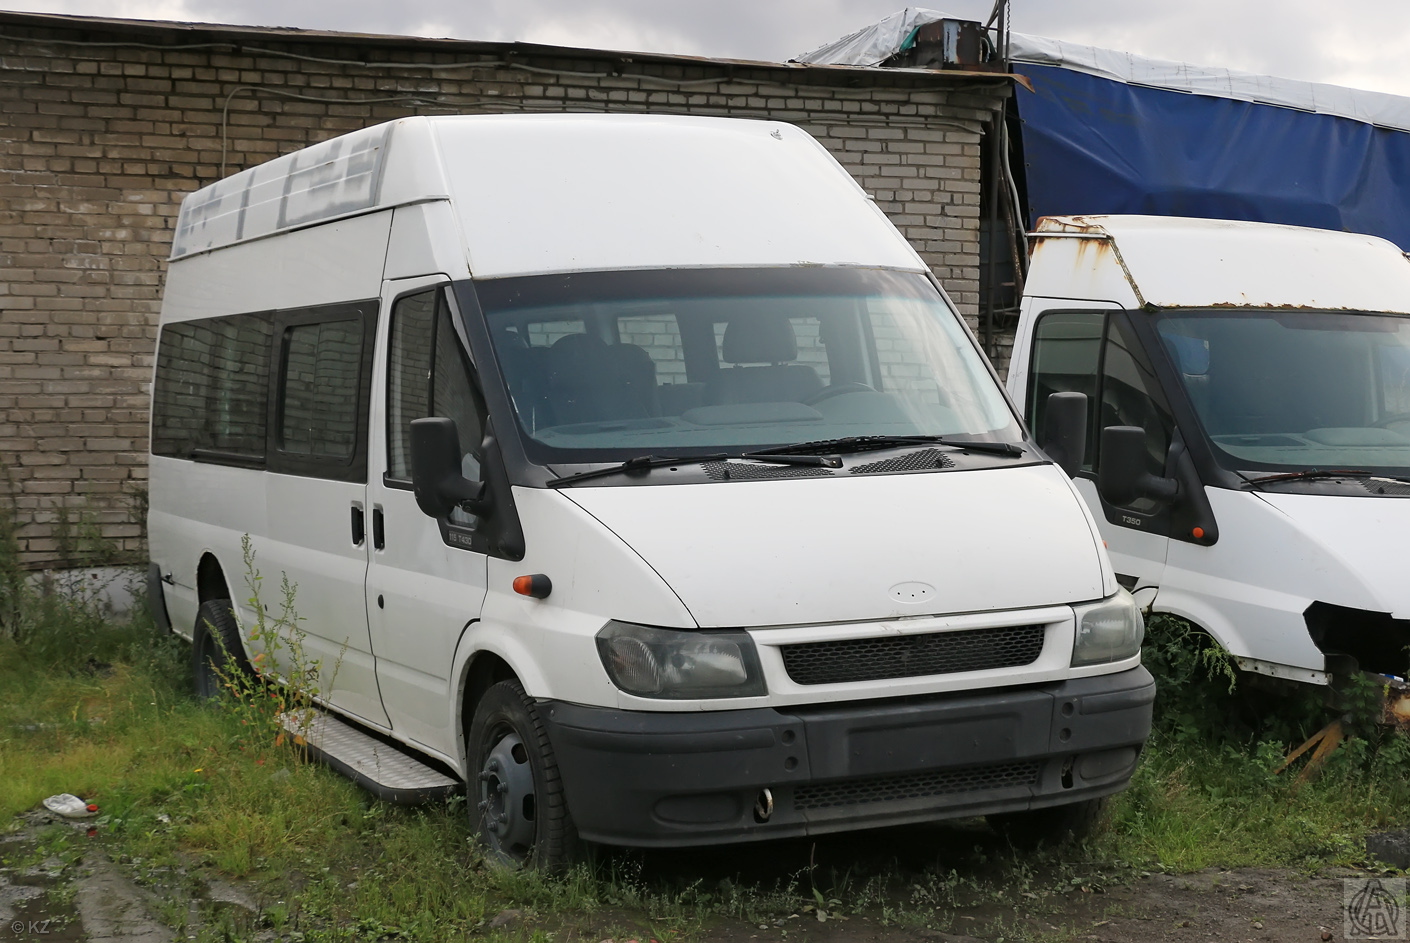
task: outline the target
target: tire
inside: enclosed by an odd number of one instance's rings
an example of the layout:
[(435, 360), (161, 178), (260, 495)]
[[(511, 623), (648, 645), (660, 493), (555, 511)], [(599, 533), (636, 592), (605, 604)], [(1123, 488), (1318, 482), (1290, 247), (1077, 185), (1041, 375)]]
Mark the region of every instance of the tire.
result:
[(193, 634), (192, 651), (192, 670), (197, 697), (203, 700), (213, 700), (219, 697), (225, 683), (222, 679), (232, 675), (249, 673), (249, 666), (244, 653), (240, 631), (235, 619), (231, 602), (227, 599), (208, 600), (201, 605)]
[(1021, 812), (990, 815), (986, 817), (990, 825), (1014, 847), (1027, 850), (1041, 846), (1058, 847), (1085, 840), (1093, 834), (1105, 810), (1106, 798), (1091, 799), (1063, 805)]
[(510, 869), (535, 869), (553, 873), (562, 871), (578, 856), (578, 839), (568, 811), (560, 775), (548, 736), (534, 703), (517, 680), (505, 680), (490, 687), (477, 706), (468, 739), (467, 754), (473, 778), (469, 785), (469, 811), (474, 829), (490, 860)]

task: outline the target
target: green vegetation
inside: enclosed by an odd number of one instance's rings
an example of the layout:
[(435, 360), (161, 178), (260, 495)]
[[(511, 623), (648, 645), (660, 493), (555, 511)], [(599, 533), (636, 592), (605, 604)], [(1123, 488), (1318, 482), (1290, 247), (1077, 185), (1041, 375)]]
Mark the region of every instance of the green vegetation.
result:
[[(1227, 656), (1193, 638), (1178, 620), (1152, 619), (1146, 659), (1163, 683), (1156, 734), (1130, 791), (1112, 801), (1106, 826), (1085, 848), (1018, 854), (979, 822), (734, 849), (665, 853), (606, 852), (557, 879), (492, 868), (473, 844), (463, 800), (414, 810), (385, 805), (319, 765), (311, 765), (273, 723), (275, 708), (300, 704), (300, 692), (272, 692), (257, 679), (235, 684), (225, 706), (201, 704), (191, 695), (187, 646), (157, 633), (145, 616), (116, 621), (88, 594), (28, 582), (7, 553), (0, 556), (0, 824), (34, 808), (50, 793), (73, 792), (101, 805), (97, 841), (144, 880), (178, 902), (214, 876), (247, 883), (258, 906), (260, 927), (303, 940), (459, 940), (474, 932), (545, 942), (552, 935), (668, 941), (695, 938), (721, 921), (785, 932), (811, 922), (850, 919), (971, 932), (963, 914), (980, 914), (991, 934), (1015, 913), (1042, 913), (1074, 890), (1129, 880), (1143, 870), (1193, 871), (1212, 865), (1318, 867), (1361, 862), (1366, 831), (1410, 825), (1410, 739), (1359, 723), (1317, 776), (1299, 788), (1290, 774), (1272, 773), (1288, 750), (1340, 711), (1363, 712), (1367, 691), (1340, 692), (1330, 709), (1317, 689), (1253, 691), (1228, 671)], [(283, 587), (283, 613), (264, 627), (298, 650), (293, 587)], [(45, 838), (46, 854), (73, 857), (82, 834), (62, 827)], [(201, 932), (211, 938), (242, 939), (258, 928), (211, 924)], [(172, 902), (163, 917), (183, 927), (190, 909)], [(509, 908), (523, 914), (500, 928), (490, 923)]]

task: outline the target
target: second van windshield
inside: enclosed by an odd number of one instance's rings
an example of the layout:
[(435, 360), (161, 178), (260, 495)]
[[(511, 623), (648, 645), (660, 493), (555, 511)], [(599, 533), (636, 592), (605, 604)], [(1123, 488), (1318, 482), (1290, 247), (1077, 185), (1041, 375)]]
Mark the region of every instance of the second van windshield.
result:
[(648, 453), (686, 454), (863, 435), (953, 435), (1000, 441), (1019, 439), (1019, 427), (981, 356), (956, 315), (927, 278), (909, 272), (820, 268), (640, 271), (499, 279), (474, 285), (530, 456), (540, 462), (610, 461)]
[(1156, 326), (1188, 396), (1224, 466), (1239, 470), (1372, 469), (1401, 476), (1410, 471), (1410, 318), (1385, 314), (1306, 311), (1185, 311), (1162, 316)]

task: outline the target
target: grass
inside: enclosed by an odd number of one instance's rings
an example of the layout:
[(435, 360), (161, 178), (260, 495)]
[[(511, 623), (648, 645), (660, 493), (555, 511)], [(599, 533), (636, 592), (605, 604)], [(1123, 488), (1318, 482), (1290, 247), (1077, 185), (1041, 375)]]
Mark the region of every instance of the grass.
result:
[[(1220, 656), (1193, 645), (1180, 625), (1153, 620), (1147, 660), (1165, 683), (1157, 729), (1131, 788), (1112, 802), (1107, 827), (1084, 847), (1040, 854), (1016, 854), (979, 823), (692, 852), (609, 852), (559, 878), (489, 867), (473, 843), (463, 802), (408, 810), (380, 803), (277, 739), (256, 710), (211, 707), (191, 697), (185, 644), (159, 635), (145, 618), (115, 621), (89, 601), (42, 593), (6, 576), (0, 554), (0, 686), (0, 824), (58, 792), (73, 792), (101, 805), (97, 837), (111, 855), (172, 896), (163, 916), (179, 927), (189, 918), (180, 900), (212, 875), (241, 881), (254, 890), (263, 928), (310, 941), (408, 939), (433, 943), (479, 934), (545, 943), (550, 938), (692, 940), (721, 925), (788, 934), (820, 922), (859, 919), (896, 926), (1022, 936), (1013, 914), (1051, 912), (1075, 891), (1130, 880), (1142, 870), (1194, 871), (1213, 865), (1315, 868), (1363, 862), (1362, 841), (1367, 830), (1410, 825), (1410, 740), (1359, 726), (1318, 776), (1302, 787), (1272, 771), (1289, 746), (1322, 723), (1328, 710), (1306, 696), (1256, 703), (1229, 685)], [(509, 908), (523, 919), (495, 930), (489, 922)], [(73, 855), (71, 832), (45, 839)], [(219, 938), (240, 940), (245, 931), (220, 923)]]

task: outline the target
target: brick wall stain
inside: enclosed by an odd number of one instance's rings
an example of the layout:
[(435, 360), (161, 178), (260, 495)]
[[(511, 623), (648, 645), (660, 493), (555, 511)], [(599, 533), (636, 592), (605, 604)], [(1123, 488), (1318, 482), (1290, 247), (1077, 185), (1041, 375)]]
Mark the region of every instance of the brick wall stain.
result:
[(920, 253), (973, 324), (979, 296), (980, 141), (984, 125), (1007, 92), (1002, 80), (766, 68), (694, 60), (637, 62), (468, 43), (294, 39), (279, 32), (112, 26), (0, 15), (0, 449), (26, 564), (40, 567), (56, 561), (55, 521), (61, 508), (88, 515), (131, 561), (144, 559), (142, 524), (134, 519), (134, 496), (145, 486), (150, 383), (164, 270), (180, 202), (187, 193), (235, 172), (347, 131), (411, 114), (621, 111), (769, 118), (798, 124), (819, 139), (871, 195)]

